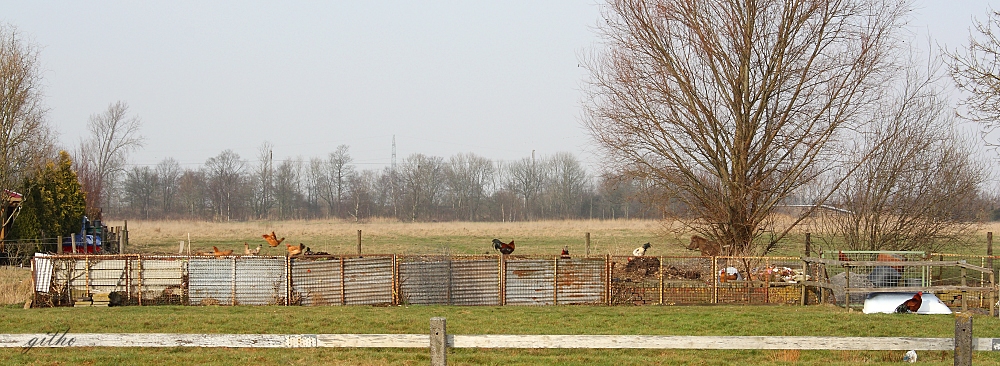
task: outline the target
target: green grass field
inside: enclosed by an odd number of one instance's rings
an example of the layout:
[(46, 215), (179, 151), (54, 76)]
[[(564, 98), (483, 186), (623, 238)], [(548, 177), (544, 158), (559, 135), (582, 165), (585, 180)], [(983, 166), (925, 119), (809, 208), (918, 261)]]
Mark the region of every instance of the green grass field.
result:
[[(341, 333), (350, 334), (385, 333), (428, 333), (430, 317), (446, 316), (450, 334), (614, 334), (637, 335), (718, 335), (954, 337), (954, 317), (946, 315), (867, 315), (830, 306), (779, 306), (605, 307), (601, 306), (489, 307), (410, 306), (406, 307), (246, 307), (185, 307), (159, 306), (153, 307), (24, 309), (9, 307), (0, 310), (0, 333), (39, 333), (69, 330), (73, 333), (266, 333), (289, 334)], [(0, 349), (0, 363), (38, 365), (67, 364), (267, 364), (420, 365), (429, 363), (429, 351), (425, 349), (258, 349), (172, 348), (154, 349), (108, 348), (47, 349), (35, 348), (24, 354), (20, 349)], [(449, 351), (449, 363), (455, 365), (575, 365), (579, 364), (616, 365), (679, 364), (706, 365), (751, 364), (774, 365), (802, 364), (815, 365), (891, 364), (901, 362), (903, 351), (815, 351), (769, 350), (716, 351), (702, 350), (598, 350), (454, 349)], [(1000, 320), (978, 315), (974, 321), (974, 336), (979, 337), (1000, 337)], [(919, 351), (921, 364), (952, 364), (951, 352)], [(1000, 353), (976, 352), (974, 361), (978, 364), (1000, 364)]]

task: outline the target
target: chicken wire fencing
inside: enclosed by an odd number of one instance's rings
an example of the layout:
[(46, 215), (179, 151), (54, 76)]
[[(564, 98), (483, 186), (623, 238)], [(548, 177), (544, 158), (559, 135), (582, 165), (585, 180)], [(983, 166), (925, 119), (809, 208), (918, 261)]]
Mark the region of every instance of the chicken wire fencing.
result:
[[(873, 288), (956, 285), (980, 290), (958, 290), (970, 306), (989, 308), (989, 296), (993, 296), (992, 273), (973, 271), (962, 276), (962, 270), (946, 266), (917, 266), (890, 268), (898, 273), (898, 279), (884, 268), (844, 265), (832, 260), (789, 257), (685, 257), (621, 256), (585, 257), (490, 255), (464, 256), (376, 255), (266, 256), (38, 255), (32, 261), (36, 294), (34, 306), (72, 306), (105, 293), (110, 305), (404, 305), (587, 305), (788, 304), (844, 303), (842, 288), (869, 287)], [(880, 259), (863, 253), (849, 253), (859, 261)], [(864, 300), (862, 291), (850, 294), (856, 304)], [(904, 254), (899, 257), (907, 261), (923, 259)], [(845, 279), (838, 296), (837, 278)], [(947, 299), (950, 288), (937, 292)]]

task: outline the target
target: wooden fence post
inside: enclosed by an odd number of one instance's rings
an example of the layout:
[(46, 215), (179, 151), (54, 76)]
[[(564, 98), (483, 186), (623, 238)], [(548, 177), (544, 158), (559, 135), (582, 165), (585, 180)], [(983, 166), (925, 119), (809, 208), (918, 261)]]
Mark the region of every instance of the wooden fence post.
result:
[(446, 323), (446, 319), (442, 317), (434, 317), (430, 319), (430, 342), (431, 364), (433, 366), (443, 366), (447, 365), (447, 346)]
[(362, 230), (358, 229), (360, 230), (357, 230), (357, 252), (358, 256), (361, 256), (362, 252)]
[(972, 327), (973, 323), (971, 314), (963, 312), (956, 315), (955, 332), (955, 338), (954, 365), (959, 366), (972, 366), (972, 346), (973, 338)]
[(585, 235), (585, 240), (586, 246), (585, 257), (589, 258), (590, 254), (591, 241), (591, 237), (589, 232), (588, 231)]
[(62, 237), (63, 236), (57, 236), (57, 254), (63, 254)]
[[(811, 233), (807, 232), (805, 235), (805, 240), (804, 257), (806, 258), (810, 257), (811, 253)], [(801, 287), (800, 298), (800, 305), (804, 306), (808, 304), (808, 290), (806, 285), (802, 283)], [(809, 273), (809, 265), (807, 261), (803, 261), (803, 277), (801, 282), (805, 283)]]

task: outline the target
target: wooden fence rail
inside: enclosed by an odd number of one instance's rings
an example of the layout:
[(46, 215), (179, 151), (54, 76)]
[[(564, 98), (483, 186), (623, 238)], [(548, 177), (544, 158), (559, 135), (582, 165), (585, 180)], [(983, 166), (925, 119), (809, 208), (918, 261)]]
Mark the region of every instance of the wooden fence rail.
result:
[(446, 348), (510, 348), (533, 349), (557, 348), (572, 349), (708, 349), (724, 350), (745, 349), (840, 350), (954, 350), (965, 345), (976, 351), (1000, 351), (1000, 338), (972, 338), (972, 317), (967, 314), (959, 314), (956, 318), (956, 338), (789, 336), (666, 336), (642, 335), (447, 335), (444, 318), (431, 318), (430, 334), (184, 334), (162, 333), (84, 333), (0, 334), (0, 348), (61, 347), (208, 347), (250, 348), (435, 348), (435, 340)]
[[(954, 338), (877, 337), (776, 336), (664, 336), (642, 335), (450, 335), (446, 336), (447, 348), (592, 349), (711, 349), (720, 350), (753, 349), (840, 350), (955, 350)], [(20, 348), (30, 346), (35, 339), (34, 347), (148, 347), (152, 348), (175, 347), (275, 348), (429, 348), (430, 336), (426, 334), (181, 334), (159, 333), (49, 333), (45, 334), (0, 334), (0, 348)], [(972, 338), (973, 348), (978, 351), (1000, 351), (1000, 338)]]

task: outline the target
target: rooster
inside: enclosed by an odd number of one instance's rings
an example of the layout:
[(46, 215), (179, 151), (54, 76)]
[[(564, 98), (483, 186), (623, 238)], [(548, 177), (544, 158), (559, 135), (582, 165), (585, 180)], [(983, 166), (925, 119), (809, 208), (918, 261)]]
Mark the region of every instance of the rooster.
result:
[(298, 244), (300, 245), (294, 246), (287, 244), (286, 245), (288, 253), (289, 256), (293, 256), (298, 255), (303, 253), (305, 249), (305, 247), (302, 243)]
[(255, 249), (251, 250), (247, 242), (244, 243), (245, 248), (244, 253), (246, 255), (258, 255), (262, 247), (261, 245), (258, 245)]
[(232, 255), (233, 251), (233, 250), (229, 249), (231, 250), (220, 251), (217, 247), (213, 246), (213, 252), (212, 254), (217, 257), (226, 256)]
[(514, 251), (515, 247), (514, 240), (509, 243), (505, 243), (497, 239), (493, 239), (493, 243), (494, 249), (505, 255), (509, 255)]
[(895, 313), (916, 313), (921, 306), (922, 302), (922, 292), (918, 292), (912, 298), (907, 300), (901, 304), (895, 309)]
[(644, 256), (646, 252), (651, 246), (651, 244), (647, 242), (640, 247), (635, 249), (633, 252), (633, 256), (638, 257)]
[(284, 236), (280, 239), (277, 238), (274, 231), (269, 235), (267, 234), (263, 234), (262, 237), (266, 240), (270, 247), (276, 247), (280, 245), (283, 240), (285, 240)]
[(570, 255), (567, 247), (564, 246), (563, 250), (562, 248), (561, 256), (560, 254), (561, 259), (570, 259)]
[(843, 262), (850, 261), (850, 259), (847, 255), (842, 252), (844, 251), (839, 251), (838, 256), (838, 260)]

